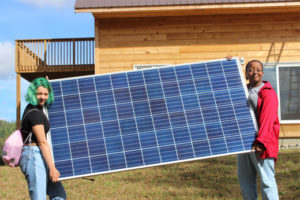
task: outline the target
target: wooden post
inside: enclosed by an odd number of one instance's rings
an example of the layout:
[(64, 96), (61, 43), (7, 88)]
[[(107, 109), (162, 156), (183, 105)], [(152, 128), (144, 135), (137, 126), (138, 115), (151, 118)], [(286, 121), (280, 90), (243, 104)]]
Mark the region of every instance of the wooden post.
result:
[(46, 67), (47, 63), (46, 65), (47, 59), (47, 42), (48, 41), (44, 40), (44, 55), (42, 56), (44, 56), (43, 71), (44, 73), (46, 71)]
[(75, 65), (75, 54), (76, 56), (75, 51), (75, 40), (73, 38), (73, 61), (72, 65)]
[(21, 77), (19, 73), (17, 73), (16, 80), (16, 116), (17, 114), (16, 119), (16, 127), (18, 128), (20, 127), (21, 115)]

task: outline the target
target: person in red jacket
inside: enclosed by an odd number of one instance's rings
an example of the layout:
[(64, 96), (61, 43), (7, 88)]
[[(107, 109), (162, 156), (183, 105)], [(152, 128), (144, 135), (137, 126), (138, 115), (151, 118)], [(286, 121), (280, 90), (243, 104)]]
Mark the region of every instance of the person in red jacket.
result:
[(257, 199), (257, 186), (256, 181), (257, 175), (259, 175), (260, 181), (262, 200), (275, 200), (279, 199), (277, 186), (275, 176), (275, 165), (279, 148), (278, 144), (279, 134), (278, 105), (278, 99), (276, 94), (270, 83), (262, 80), (263, 74), (263, 64), (257, 60), (251, 60), (246, 67), (246, 77), (249, 81), (248, 87), (249, 95), (249, 103), (255, 114), (258, 127), (258, 131), (253, 146), (254, 152), (237, 155), (238, 175), (243, 198), (247, 200)]

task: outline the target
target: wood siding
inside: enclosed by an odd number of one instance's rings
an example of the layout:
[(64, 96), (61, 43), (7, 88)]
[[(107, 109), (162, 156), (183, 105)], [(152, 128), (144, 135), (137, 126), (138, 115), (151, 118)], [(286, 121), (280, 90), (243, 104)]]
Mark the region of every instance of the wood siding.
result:
[[(133, 69), (133, 65), (144, 64), (177, 64), (216, 59), (223, 58), (228, 55), (243, 57), (246, 64), (249, 60), (256, 59), (266, 63), (281, 62), (300, 61), (300, 12), (287, 13), (245, 14), (219, 15), (214, 15), (167, 17), (122, 18), (118, 19), (107, 19), (95, 18), (95, 74), (115, 72)], [(281, 132), (281, 136), (289, 137), (300, 136), (300, 127), (299, 125), (293, 126), (285, 125)]]

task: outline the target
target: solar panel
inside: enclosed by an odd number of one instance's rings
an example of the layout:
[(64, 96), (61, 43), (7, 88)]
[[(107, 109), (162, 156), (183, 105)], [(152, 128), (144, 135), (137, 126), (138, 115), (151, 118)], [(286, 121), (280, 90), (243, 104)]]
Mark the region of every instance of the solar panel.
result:
[(255, 137), (256, 127), (254, 116), (248, 106), (246, 88), (238, 58), (230, 60), (217, 60), (178, 65), (145, 70), (135, 71), (52, 80), (51, 82), (54, 93), (54, 104), (47, 110), (51, 127), (50, 142), (55, 164), (61, 175), (61, 180), (66, 179), (167, 164), (189, 161), (206, 158), (236, 154), (250, 151)]

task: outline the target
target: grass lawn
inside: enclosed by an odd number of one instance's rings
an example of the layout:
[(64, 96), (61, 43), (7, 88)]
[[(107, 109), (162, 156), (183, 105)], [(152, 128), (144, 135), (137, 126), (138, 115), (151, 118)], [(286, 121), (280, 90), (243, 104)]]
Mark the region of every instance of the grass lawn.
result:
[[(241, 199), (241, 195), (237, 178), (236, 156), (226, 156), (217, 158), (207, 159), (197, 161), (143, 169), (122, 172), (68, 180), (63, 181), (69, 199), (76, 200), (104, 199), (105, 200), (144, 200), (148, 199), (159, 200), (190, 200), (195, 199), (200, 200), (227, 199), (225, 200)], [(300, 200), (300, 149), (286, 149), (279, 152), (279, 158), (276, 167), (276, 176), (281, 200)], [(0, 166), (0, 199), (11, 200), (16, 200), (29, 199), (26, 182), (19, 168), (12, 168), (4, 166)]]

